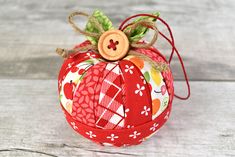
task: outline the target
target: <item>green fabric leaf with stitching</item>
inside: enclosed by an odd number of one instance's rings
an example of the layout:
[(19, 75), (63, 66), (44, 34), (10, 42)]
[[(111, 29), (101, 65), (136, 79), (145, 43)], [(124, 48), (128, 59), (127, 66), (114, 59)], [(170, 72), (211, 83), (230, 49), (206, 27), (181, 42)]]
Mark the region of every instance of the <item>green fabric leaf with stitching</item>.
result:
[[(136, 29), (132, 31), (129, 39), (132, 42), (136, 42), (143, 38), (148, 31), (150, 29), (144, 26), (138, 26), (135, 28)], [(151, 17), (143, 16), (145, 17), (141, 17), (135, 20), (134, 22), (138, 22), (142, 20), (148, 20), (154, 22), (156, 21), (156, 19)], [(159, 12), (156, 12), (152, 13), (152, 15), (159, 16), (160, 14)]]
[[(104, 30), (105, 31), (109, 30), (113, 28), (112, 23), (108, 17), (102, 12), (98, 10), (95, 10), (92, 15), (92, 16), (96, 18), (99, 23), (100, 23)], [(91, 21), (88, 21), (85, 28), (85, 31), (95, 33), (99, 33), (99, 31)], [(98, 41), (98, 39), (95, 39), (97, 38), (87, 36), (87, 38), (93, 45), (97, 45)]]

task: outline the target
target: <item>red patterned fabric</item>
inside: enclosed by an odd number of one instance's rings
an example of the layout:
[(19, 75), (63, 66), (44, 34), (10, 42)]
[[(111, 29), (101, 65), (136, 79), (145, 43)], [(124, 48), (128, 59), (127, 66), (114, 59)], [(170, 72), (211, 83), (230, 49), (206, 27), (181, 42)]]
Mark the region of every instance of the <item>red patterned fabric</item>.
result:
[(124, 146), (135, 145), (139, 144), (144, 141), (145, 141), (147, 137), (151, 135), (161, 128), (168, 118), (171, 110), (171, 104), (169, 104), (165, 111), (160, 114), (157, 118), (149, 122), (139, 126), (131, 128), (125, 129), (111, 130), (113, 129), (98, 129), (91, 127), (73, 119), (71, 115), (62, 107), (66, 118), (71, 127), (77, 132), (86, 138), (87, 138), (97, 143), (102, 144), (108, 143), (118, 147)]
[[(125, 127), (129, 128), (137, 126), (143, 124), (152, 120), (152, 114), (151, 106), (152, 106), (150, 93), (147, 84), (141, 78), (142, 75), (140, 71), (132, 62), (125, 60), (121, 60), (119, 63), (122, 72), (122, 76), (125, 83), (124, 84), (124, 89), (126, 93), (125, 96), (125, 114), (126, 112), (125, 119)], [(131, 72), (128, 70), (124, 70), (128, 68), (129, 67), (133, 67)], [(135, 118), (138, 117), (138, 120)]]
[(124, 124), (124, 110), (122, 96), (123, 98), (122, 91), (122, 78), (120, 74), (120, 69), (117, 63), (108, 63), (106, 67), (104, 72), (103, 81), (101, 88), (98, 106), (96, 108), (96, 127), (104, 129), (118, 129), (123, 128)]
[(101, 62), (92, 67), (87, 71), (86, 75), (82, 80), (76, 91), (75, 90), (75, 95), (73, 100), (72, 117), (77, 120), (81, 122), (90, 126), (95, 126), (95, 116), (94, 111), (96, 107), (97, 106), (93, 103), (98, 100), (97, 98), (99, 95), (99, 91), (95, 93), (95, 88), (97, 91), (97, 85), (99, 81), (99, 78), (102, 77), (102, 72), (104, 69), (107, 63)]
[[(86, 54), (88, 54), (92, 55), (92, 58), (101, 58), (101, 56), (97, 53), (93, 52), (95, 51), (90, 50), (86, 52), (76, 52), (72, 54), (66, 59), (65, 59), (63, 64), (60, 70), (58, 77), (58, 91), (60, 91), (61, 86), (61, 82), (62, 82), (65, 76), (70, 70), (73, 66), (81, 62), (90, 58), (90, 56)], [(82, 46), (84, 46), (90, 43), (89, 41), (86, 41), (74, 47), (76, 48)]]

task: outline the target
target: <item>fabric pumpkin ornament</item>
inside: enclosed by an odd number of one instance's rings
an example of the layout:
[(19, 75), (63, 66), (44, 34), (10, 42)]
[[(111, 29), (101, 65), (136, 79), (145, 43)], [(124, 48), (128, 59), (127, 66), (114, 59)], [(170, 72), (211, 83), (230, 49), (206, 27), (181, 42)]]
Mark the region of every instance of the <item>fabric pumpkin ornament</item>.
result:
[[(91, 15), (81, 12), (74, 12), (69, 17), (69, 22), (77, 32), (87, 36), (88, 40), (76, 46), (71, 50), (67, 50), (58, 48), (57, 53), (65, 58), (58, 77), (58, 89), (60, 97), (60, 103), (68, 122), (74, 130), (83, 136), (93, 141), (103, 145), (125, 146), (138, 144), (150, 137), (166, 122), (170, 115), (174, 92), (172, 73), (170, 69), (170, 63), (157, 49), (152, 46), (156, 41), (159, 34), (165, 38), (172, 45), (172, 53), (170, 61), (174, 52), (176, 52), (184, 71), (185, 78), (188, 86), (188, 96), (180, 99), (187, 99), (190, 94), (190, 90), (187, 77), (182, 60), (178, 52), (174, 46), (174, 41), (170, 28), (169, 31), (172, 38), (169, 39), (157, 29), (155, 22), (159, 21), (169, 27), (159, 16), (159, 13), (149, 14), (138, 14), (128, 18), (120, 25), (119, 29), (115, 29), (112, 25), (111, 21), (100, 11), (97, 10)], [(73, 20), (73, 17), (79, 15), (88, 17), (88, 22), (84, 30), (77, 27)], [(154, 31), (153, 39), (148, 43), (141, 40), (150, 28)], [(126, 24), (131, 18), (137, 18), (130, 23)]]

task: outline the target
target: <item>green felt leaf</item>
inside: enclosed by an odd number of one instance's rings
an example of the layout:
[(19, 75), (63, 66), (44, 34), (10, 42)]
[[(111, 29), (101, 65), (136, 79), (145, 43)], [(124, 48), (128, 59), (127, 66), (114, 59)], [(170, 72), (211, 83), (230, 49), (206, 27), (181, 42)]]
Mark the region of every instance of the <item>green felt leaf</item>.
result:
[[(96, 18), (97, 20), (102, 26), (104, 30), (105, 31), (109, 30), (113, 28), (112, 23), (108, 17), (102, 12), (98, 10), (95, 10), (92, 15), (92, 16)], [(93, 23), (89, 20), (86, 25), (85, 31), (95, 33), (99, 33), (99, 31), (96, 27), (94, 23)], [(93, 37), (88, 37), (90, 36), (87, 37), (90, 42), (95, 45), (98, 43), (98, 39), (97, 39)]]
[[(148, 32), (149, 28), (148, 28), (144, 26), (138, 26), (135, 28), (136, 29), (132, 31), (129, 39), (131, 42), (135, 42), (138, 41), (144, 37), (147, 32)], [(138, 22), (142, 20), (148, 20), (153, 22), (157, 20), (155, 18), (144, 16), (146, 17), (141, 17), (135, 20), (134, 22)], [(156, 12), (152, 13), (152, 15), (159, 16), (160, 14), (159, 12)]]
[(149, 72), (145, 72), (144, 75), (145, 80), (148, 82), (150, 81), (150, 77)]

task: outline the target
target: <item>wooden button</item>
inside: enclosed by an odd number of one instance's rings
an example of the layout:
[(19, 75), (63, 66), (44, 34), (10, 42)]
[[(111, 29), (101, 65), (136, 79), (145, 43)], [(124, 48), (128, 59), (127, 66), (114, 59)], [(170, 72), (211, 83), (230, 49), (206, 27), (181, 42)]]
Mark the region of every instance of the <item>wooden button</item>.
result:
[(98, 50), (102, 57), (108, 60), (113, 61), (118, 60), (124, 57), (127, 53), (129, 49), (129, 41), (126, 35), (122, 31), (118, 30), (111, 30), (104, 32), (99, 39), (98, 44)]

